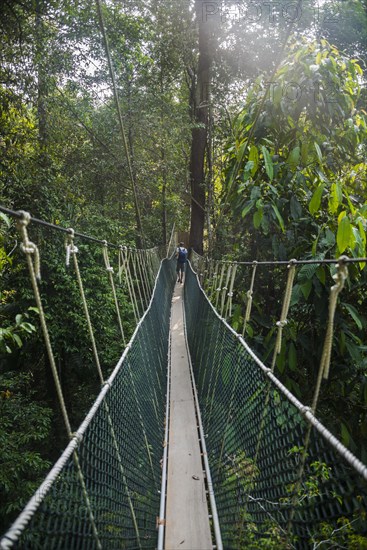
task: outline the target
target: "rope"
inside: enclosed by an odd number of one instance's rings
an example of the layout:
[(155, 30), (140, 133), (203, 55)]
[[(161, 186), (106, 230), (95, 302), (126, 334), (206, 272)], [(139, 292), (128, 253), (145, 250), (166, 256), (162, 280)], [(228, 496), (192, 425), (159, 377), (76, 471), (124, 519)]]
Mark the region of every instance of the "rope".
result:
[(103, 384), (104, 380), (98, 353), (93, 329), (90, 318), (89, 311), (87, 303), (85, 296), (83, 284), (81, 276), (77, 257), (78, 249), (74, 243), (74, 230), (71, 228), (69, 228), (69, 234), (65, 245), (66, 249), (66, 266), (69, 267), (70, 259), (71, 255), (73, 257), (74, 267), (76, 275), (80, 293), (83, 308), (87, 323), (88, 330), (90, 337), (92, 345), (93, 354), (95, 362), (99, 376), (101, 384)]
[(224, 287), (222, 287), (221, 292), (221, 305), (220, 312), (221, 316), (223, 316), (224, 310), (226, 291), (228, 290), (229, 281), (233, 265), (232, 263), (228, 265), (228, 267)]
[[(35, 224), (60, 232), (69, 233), (69, 229), (50, 223), (40, 219), (35, 218), (28, 213), (25, 213), (30, 217), (30, 221)], [(3, 212), (19, 220), (23, 218), (24, 210), (16, 211), (0, 206), (0, 212)], [(103, 245), (103, 241), (91, 236), (83, 234), (79, 232), (75, 232), (74, 235), (85, 240)], [(110, 243), (107, 245), (112, 248), (118, 248), (118, 245)]]
[[(92, 346), (95, 362), (102, 386), (105, 383), (101, 367), (93, 329), (90, 318), (88, 306), (86, 301), (82, 279), (77, 258), (78, 249), (74, 244), (74, 230), (70, 227), (66, 245), (66, 264), (69, 265), (71, 254), (73, 257), (75, 270), (79, 287), (83, 308), (85, 315)], [(140, 536), (136, 516), (129, 489), (123, 464), (121, 455), (118, 444), (114, 427), (107, 402), (104, 400), (104, 406), (106, 413), (117, 458), (123, 481), (124, 486), (128, 500), (133, 523), (139, 547), (141, 549)], [(124, 335), (121, 322), (116, 294), (112, 275), (113, 269), (110, 265), (107, 249), (107, 243), (105, 240), (103, 251), (104, 261), (111, 280), (114, 293), (115, 303), (120, 324), (120, 328), (124, 341)]]
[(329, 313), (327, 329), (323, 349), (315, 391), (313, 400), (312, 409), (315, 413), (317, 405), (321, 384), (322, 378), (327, 379), (329, 374), (333, 337), (335, 312), (336, 308), (338, 295), (344, 287), (345, 282), (348, 276), (348, 270), (345, 264), (345, 257), (343, 256), (338, 259), (337, 271), (333, 277), (335, 284), (331, 287), (329, 299)]
[(276, 324), (278, 328), (277, 337), (275, 345), (271, 368), (272, 372), (274, 372), (275, 364), (277, 355), (281, 352), (282, 338), (282, 332), (287, 323), (287, 317), (291, 299), (292, 293), (293, 284), (295, 273), (295, 261), (291, 260), (288, 266), (288, 274), (286, 288), (284, 297), (283, 301), (283, 305), (280, 320)]
[[(126, 342), (122, 324), (118, 302), (113, 277), (113, 269), (110, 265), (107, 244), (106, 241), (103, 249), (103, 253), (106, 269), (108, 271), (112, 289), (118, 320), (120, 330), (124, 345), (126, 347)], [(145, 443), (154, 481), (156, 482), (150, 448), (141, 412), (140, 404), (138, 398), (132, 373), (130, 364), (128, 361), (128, 367), (135, 400), (137, 405), (139, 418), (143, 433)], [(136, 531), (139, 536), (135, 514), (135, 512), (132, 505), (130, 493), (128, 491), (128, 497), (131, 511), (132, 511), (134, 526), (136, 523)], [(119, 461), (122, 468), (122, 460), (118, 450), (118, 446), (114, 430), (112, 424), (112, 419), (111, 422), (111, 428), (113, 431), (113, 436), (119, 456)], [(127, 483), (124, 471), (123, 470), (123, 475), (125, 478), (126, 486), (127, 488)]]
[(133, 269), (135, 281), (137, 288), (139, 296), (141, 308), (143, 312), (144, 310), (144, 302), (141, 290), (139, 283), (139, 277), (137, 273), (137, 265), (136, 267), (137, 261), (137, 255), (132, 253), (134, 252), (130, 248), (130, 254), (131, 262)]
[(122, 323), (118, 301), (116, 291), (113, 275), (113, 267), (111, 267), (109, 258), (107, 241), (104, 241), (104, 245), (102, 251), (106, 269), (108, 273), (114, 300), (119, 327), (123, 342), (124, 346), (126, 346), (126, 341)]
[(228, 298), (225, 317), (229, 319), (232, 315), (232, 306), (233, 290), (236, 272), (237, 270), (237, 263), (235, 262), (233, 266), (231, 279), (230, 282), (229, 290), (228, 295), (227, 293)]
[(138, 232), (144, 246), (144, 237), (141, 219), (135, 179), (128, 145), (121, 111), (116, 80), (111, 57), (107, 35), (106, 33), (102, 9), (100, 0), (96, 0), (96, 4), (100, 28), (103, 38), (108, 64), (110, 75), (112, 82), (114, 98), (118, 117), (120, 132), (122, 137), (123, 145), (127, 161), (129, 175), (133, 192), (134, 202)]
[(122, 271), (125, 271), (125, 277), (127, 285), (131, 303), (133, 308), (133, 312), (136, 324), (139, 320), (139, 312), (137, 304), (134, 290), (131, 281), (130, 283), (131, 276), (128, 261), (128, 252), (127, 247), (120, 246), (119, 255), (119, 272), (120, 284), (121, 280)]
[[(52, 372), (58, 398), (64, 422), (69, 439), (73, 437), (69, 418), (65, 403), (60, 381), (53, 352), (41, 299), (38, 286), (37, 279), (40, 279), (40, 256), (37, 246), (29, 240), (28, 236), (27, 227), (30, 222), (31, 218), (29, 213), (21, 211), (22, 216), (17, 222), (17, 226), (23, 241), (21, 248), (26, 255), (32, 286), (39, 314), (40, 321), (48, 357)], [(97, 528), (95, 522), (94, 515), (91, 506), (79, 460), (76, 449), (73, 453), (73, 459), (76, 466), (79, 480), (81, 482), (82, 490), (92, 528), (93, 535), (97, 545), (98, 550), (102, 550)]]
[(243, 327), (242, 336), (244, 336), (247, 322), (250, 320), (252, 306), (253, 296), (253, 290), (254, 286), (255, 278), (258, 262), (254, 260), (252, 268), (252, 275), (251, 279), (250, 288), (247, 292), (246, 294), (248, 299), (246, 309), (244, 323)]
[(137, 250), (137, 264), (144, 296), (145, 300), (145, 308), (148, 307), (149, 303), (149, 293), (150, 295), (149, 285), (147, 279), (147, 269), (145, 263), (144, 252), (141, 250)]

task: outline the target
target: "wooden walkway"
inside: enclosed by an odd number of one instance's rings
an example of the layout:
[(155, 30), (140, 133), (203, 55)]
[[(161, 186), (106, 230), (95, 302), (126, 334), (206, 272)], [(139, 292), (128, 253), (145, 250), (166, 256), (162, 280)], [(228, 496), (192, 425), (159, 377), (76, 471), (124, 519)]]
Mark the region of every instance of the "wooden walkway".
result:
[(183, 285), (177, 284), (175, 290), (172, 302), (171, 329), (171, 389), (167, 487), (165, 550), (175, 550), (179, 549), (194, 550), (212, 550), (213, 546), (209, 522), (209, 516), (200, 446), (198, 436), (197, 423), (189, 367), (188, 354), (185, 341), (183, 323)]

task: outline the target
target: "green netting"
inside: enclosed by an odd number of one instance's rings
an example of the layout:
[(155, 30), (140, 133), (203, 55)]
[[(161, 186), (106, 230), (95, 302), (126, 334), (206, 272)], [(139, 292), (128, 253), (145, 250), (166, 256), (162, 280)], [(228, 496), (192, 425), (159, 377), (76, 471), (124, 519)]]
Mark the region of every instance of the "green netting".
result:
[[(45, 483), (49, 491), (45, 497), (45, 488), (41, 488), (1, 542), (1, 548), (12, 547), (38, 549), (83, 549), (90, 550), (95, 548), (112, 549), (155, 548), (157, 539), (156, 518), (159, 514), (162, 447), (164, 436), (164, 423), (170, 311), (172, 291), (175, 279), (175, 262), (164, 260), (158, 277), (151, 306), (130, 342), (130, 346), (109, 380), (112, 386), (104, 388), (104, 398), (99, 397), (86, 422), (78, 431), (83, 437), (77, 449), (77, 460), (70, 445), (60, 460), (61, 470), (54, 480)], [(86, 500), (79, 471), (84, 479), (89, 505)], [(94, 532), (90, 512), (94, 513), (95, 531)]]
[(367, 484), (365, 478), (352, 467), (343, 454), (335, 450), (335, 441), (324, 427), (312, 428), (301, 482), (297, 487), (305, 437), (309, 426), (297, 405), (297, 401), (280, 383), (276, 384), (259, 365), (234, 332), (217, 315), (199, 285), (196, 275), (188, 268), (185, 286), (185, 306), (188, 340), (198, 392), (215, 495), (223, 541), (224, 549), (261, 548), (367, 548), (366, 524)]

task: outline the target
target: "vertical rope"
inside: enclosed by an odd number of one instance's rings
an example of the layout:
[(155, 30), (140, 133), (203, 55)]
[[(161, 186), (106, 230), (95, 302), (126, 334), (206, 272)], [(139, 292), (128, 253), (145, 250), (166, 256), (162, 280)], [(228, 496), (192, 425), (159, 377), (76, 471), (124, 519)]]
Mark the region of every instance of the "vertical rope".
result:
[(152, 293), (151, 280), (149, 272), (149, 268), (147, 260), (147, 255), (145, 250), (140, 250), (139, 253), (140, 257), (141, 269), (145, 287), (146, 289), (146, 306), (148, 307), (150, 302), (150, 298)]
[[(74, 230), (70, 228), (66, 245), (67, 255), (66, 264), (68, 265), (71, 254), (73, 257), (75, 270), (82, 300), (83, 308), (87, 322), (88, 330), (90, 337), (96, 366), (100, 378), (101, 384), (105, 383), (99, 359), (94, 333), (89, 314), (89, 310), (85, 296), (83, 284), (77, 258), (78, 249), (74, 244)], [(108, 404), (104, 400), (104, 406), (108, 422), (122, 477), (128, 501), (135, 532), (140, 549), (141, 548), (140, 537), (136, 516), (129, 489), (121, 455), (117, 439)], [(104, 251), (104, 255), (105, 263), (111, 277), (112, 277), (111, 267), (109, 263), (108, 253), (106, 252), (107, 242)], [(117, 298), (115, 293), (117, 308), (118, 308)], [(122, 331), (122, 324), (120, 328)]]
[(219, 301), (220, 293), (222, 289), (223, 278), (224, 278), (225, 265), (223, 262), (222, 267), (219, 280), (219, 284), (217, 288), (215, 289), (216, 293), (217, 293), (216, 298), (215, 308), (218, 309), (218, 305)]
[(125, 272), (125, 278), (131, 303), (133, 308), (133, 312), (136, 324), (139, 320), (139, 312), (136, 300), (134, 289), (132, 284), (131, 277), (128, 260), (128, 251), (126, 247), (120, 246), (120, 251), (121, 264), (119, 273)]
[(237, 270), (237, 262), (234, 262), (231, 279), (230, 282), (229, 291), (227, 295), (228, 297), (225, 316), (228, 319), (230, 319), (232, 315), (232, 306), (233, 290), (236, 272)]
[(225, 285), (222, 289), (221, 302), (220, 315), (223, 316), (224, 312), (224, 308), (225, 302), (226, 292), (228, 289), (229, 282), (232, 269), (232, 266), (231, 262), (228, 266), (226, 277)]
[(220, 263), (216, 262), (215, 263), (213, 278), (212, 287), (210, 293), (210, 300), (213, 301), (216, 292), (216, 288), (218, 276), (219, 264)]
[[(321, 386), (322, 378), (327, 379), (329, 374), (332, 346), (334, 327), (334, 321), (338, 295), (344, 287), (345, 282), (348, 276), (348, 269), (345, 262), (346, 256), (340, 256), (337, 266), (337, 271), (333, 276), (335, 283), (330, 289), (328, 322), (316, 385), (311, 409), (314, 415), (316, 414), (317, 405)], [(303, 448), (301, 454), (299, 470), (292, 497), (291, 506), (287, 528), (287, 536), (289, 537), (291, 533), (295, 511), (298, 503), (298, 495), (301, 485), (304, 473), (305, 465), (308, 454), (308, 448), (311, 440), (312, 424), (308, 423), (307, 431), (305, 435)]]
[(282, 332), (284, 327), (287, 323), (287, 317), (289, 309), (292, 293), (293, 284), (295, 273), (295, 260), (290, 260), (290, 264), (287, 266), (288, 270), (288, 274), (286, 288), (285, 292), (280, 320), (276, 324), (278, 328), (276, 341), (273, 356), (271, 368), (272, 372), (274, 372), (275, 365), (277, 356), (281, 351), (282, 339)]
[(142, 308), (142, 314), (144, 310), (144, 303), (143, 299), (139, 282), (139, 278), (137, 274), (136, 263), (136, 255), (132, 249), (130, 249), (130, 253), (131, 263), (133, 268), (133, 272), (135, 280), (135, 284), (136, 284), (139, 296), (141, 308)]
[(66, 262), (67, 268), (69, 265), (70, 256), (74, 257), (73, 258), (74, 266), (82, 302), (82, 304), (87, 323), (88, 330), (90, 338), (92, 345), (93, 354), (95, 362), (101, 383), (102, 385), (104, 381), (95, 339), (93, 329), (90, 318), (88, 305), (85, 296), (83, 284), (81, 277), (77, 256), (78, 250), (74, 243), (74, 230), (71, 228), (69, 228), (69, 234), (67, 238), (66, 247), (67, 254), (66, 255)]
[(115, 305), (119, 328), (122, 337), (123, 345), (126, 346), (126, 341), (122, 323), (120, 312), (120, 308), (118, 302), (115, 285), (113, 275), (113, 267), (111, 267), (109, 258), (108, 249), (108, 245), (106, 239), (103, 242), (103, 247), (102, 251), (106, 269), (108, 273), (112, 291), (113, 296)]
[[(26, 256), (33, 291), (38, 310), (43, 335), (56, 389), (63, 418), (69, 439), (73, 437), (59, 377), (50, 339), (37, 281), (40, 279), (40, 258), (37, 246), (29, 240), (28, 236), (27, 227), (31, 218), (28, 212), (21, 211), (22, 217), (17, 222), (17, 226), (23, 240), (21, 247)], [(98, 550), (102, 550), (102, 546), (99, 537), (98, 531), (95, 520), (80, 464), (78, 455), (76, 449), (73, 454), (73, 459), (76, 467), (79, 480), (81, 484), (82, 492), (88, 512), (93, 534)]]
[(253, 298), (253, 293), (255, 278), (257, 267), (258, 262), (254, 260), (252, 270), (252, 275), (251, 279), (250, 288), (247, 292), (247, 298), (248, 298), (245, 315), (244, 323), (243, 327), (242, 336), (246, 335), (245, 334), (247, 322), (249, 322), (251, 314)]
[(348, 276), (348, 269), (346, 264), (344, 261), (346, 257), (342, 256), (339, 260), (337, 266), (337, 271), (333, 277), (335, 284), (331, 287), (329, 301), (329, 312), (327, 330), (324, 343), (320, 365), (318, 378), (316, 386), (312, 407), (313, 411), (315, 414), (322, 378), (327, 379), (329, 374), (332, 346), (334, 327), (334, 321), (338, 295), (344, 287), (345, 282)]

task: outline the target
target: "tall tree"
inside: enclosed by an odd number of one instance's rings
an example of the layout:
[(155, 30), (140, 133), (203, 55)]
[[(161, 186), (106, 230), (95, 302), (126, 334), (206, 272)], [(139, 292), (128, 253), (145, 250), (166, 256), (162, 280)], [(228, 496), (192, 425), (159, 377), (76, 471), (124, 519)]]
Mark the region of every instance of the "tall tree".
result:
[(203, 241), (205, 222), (206, 194), (206, 179), (205, 160), (206, 156), (209, 125), (209, 116), (210, 94), (214, 54), (216, 46), (216, 29), (219, 19), (216, 6), (203, 0), (195, 0), (195, 11), (198, 28), (198, 59), (196, 75), (192, 75), (191, 107), (193, 116), (193, 123), (190, 162), (191, 209), (190, 240), (190, 246), (198, 253), (203, 254)]

